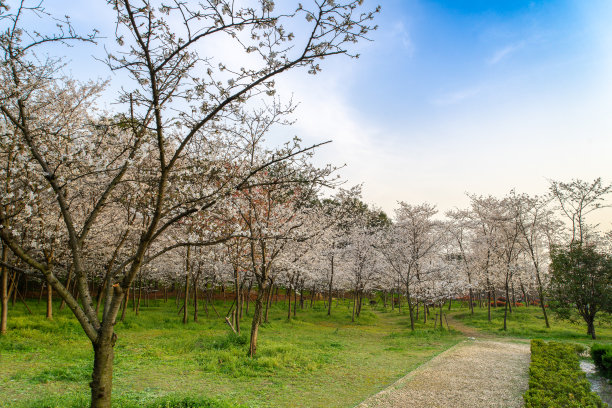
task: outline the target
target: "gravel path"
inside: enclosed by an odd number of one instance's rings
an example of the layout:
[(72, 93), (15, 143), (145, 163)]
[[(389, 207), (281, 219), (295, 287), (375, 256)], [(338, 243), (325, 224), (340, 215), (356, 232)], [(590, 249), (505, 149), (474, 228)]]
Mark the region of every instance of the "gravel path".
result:
[(361, 403), (357, 408), (385, 408), (389, 407), (432, 408), (450, 407), (455, 408), (511, 408), (523, 406), (522, 394), (528, 389), (528, 368), (530, 361), (529, 344), (493, 340), (481, 338), (465, 341), (442, 353), (410, 373), (386, 389)]

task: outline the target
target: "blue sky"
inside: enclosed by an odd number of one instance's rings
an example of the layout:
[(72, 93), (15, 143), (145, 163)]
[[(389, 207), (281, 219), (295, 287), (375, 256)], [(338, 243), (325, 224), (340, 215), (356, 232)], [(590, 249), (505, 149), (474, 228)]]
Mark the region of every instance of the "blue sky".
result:
[(467, 204), (465, 193), (503, 195), (512, 189), (533, 194), (545, 193), (549, 179), (568, 180), (574, 178), (593, 179), (600, 176), (610, 181), (612, 139), (612, 3), (605, 1), (559, 1), (531, 2), (390, 0), (381, 2), (383, 9), (379, 20), (380, 30), (372, 36), (374, 42), (360, 45), (362, 56), (359, 61), (335, 62), (322, 75), (323, 90), (317, 94), (315, 82), (304, 87), (305, 104), (337, 112), (322, 123), (314, 108), (298, 119), (306, 135), (322, 134), (335, 140), (332, 152), (324, 157), (348, 163), (344, 173), (352, 183), (363, 181), (365, 198), (391, 212), (397, 200), (436, 203), (442, 211)]
[[(331, 139), (335, 142), (319, 152), (317, 161), (348, 165), (341, 172), (350, 184), (364, 183), (364, 198), (391, 213), (397, 201), (435, 203), (442, 211), (467, 205), (466, 193), (504, 195), (512, 189), (533, 194), (546, 192), (547, 179), (569, 180), (573, 178), (592, 179), (600, 176), (611, 182), (612, 115), (612, 2), (605, 0), (505, 1), (468, 1), (382, 0), (378, 3), (366, 0), (365, 7), (383, 6), (375, 22), (381, 27), (371, 35), (373, 41), (358, 43), (359, 60), (337, 58), (323, 61), (321, 74), (310, 76), (303, 72), (292, 72), (278, 81), (279, 93), (300, 102), (295, 128), (273, 138), (298, 135), (308, 143)], [(46, 3), (49, 10), (70, 14), (77, 26), (96, 26), (104, 35), (112, 36), (112, 13), (103, 1), (74, 2), (55, 0)], [(102, 48), (71, 52), (72, 69), (76, 76), (108, 77), (109, 73), (93, 61), (92, 55), (103, 56)]]

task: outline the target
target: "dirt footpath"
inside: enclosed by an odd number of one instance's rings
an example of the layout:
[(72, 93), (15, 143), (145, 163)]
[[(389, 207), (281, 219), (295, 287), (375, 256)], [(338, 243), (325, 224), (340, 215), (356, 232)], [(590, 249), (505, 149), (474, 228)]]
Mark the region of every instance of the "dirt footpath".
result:
[(358, 408), (405, 408), (439, 408), (443, 407), (462, 408), (511, 408), (523, 406), (522, 394), (528, 389), (528, 369), (530, 361), (530, 353), (529, 344), (493, 340), (481, 338), (467, 340), (442, 353), (410, 373), (386, 389), (361, 403)]

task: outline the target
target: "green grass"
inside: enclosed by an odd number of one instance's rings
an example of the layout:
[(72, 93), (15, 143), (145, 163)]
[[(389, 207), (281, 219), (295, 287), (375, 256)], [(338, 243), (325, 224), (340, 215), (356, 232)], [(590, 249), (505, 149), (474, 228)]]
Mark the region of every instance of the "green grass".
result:
[[(486, 308), (480, 309), (475, 306), (473, 317), (466, 307), (454, 312), (453, 317), (466, 325), (494, 335), (530, 339), (534, 338), (585, 343), (590, 344), (594, 342), (586, 333), (587, 329), (586, 324), (577, 318), (575, 322), (557, 319), (552, 312), (548, 311), (550, 328), (546, 328), (541, 308), (531, 306), (514, 308), (512, 313), (508, 313), (507, 331), (503, 331), (504, 307), (491, 308), (492, 321), (488, 322)], [(598, 342), (612, 342), (612, 325), (607, 314), (599, 313), (595, 328)]]
[[(207, 319), (202, 309), (199, 322), (182, 325), (173, 300), (166, 303), (158, 301), (142, 309), (139, 317), (129, 310), (125, 322), (116, 324), (118, 339), (115, 348), (113, 407), (228, 407), (232, 406), (259, 407), (349, 407), (384, 388), (403, 375), (463, 339), (459, 333), (433, 329), (433, 320), (426, 325), (419, 323), (415, 332), (410, 332), (408, 315), (364, 306), (362, 316), (351, 324), (349, 302), (339, 304), (328, 317), (321, 301), (314, 309), (298, 310), (298, 318), (287, 321), (285, 303), (275, 304), (270, 314), (270, 322), (261, 327), (257, 358), (247, 357), (250, 316), (242, 319), (243, 334), (237, 337), (213, 311)], [(93, 354), (90, 344), (70, 312), (54, 310), (54, 321), (44, 320), (44, 304), (33, 301), (29, 304), (36, 315), (29, 316), (21, 304), (9, 310), (9, 332), (0, 338), (0, 407), (78, 407), (87, 405)], [(215, 306), (223, 314), (230, 305), (219, 302)]]

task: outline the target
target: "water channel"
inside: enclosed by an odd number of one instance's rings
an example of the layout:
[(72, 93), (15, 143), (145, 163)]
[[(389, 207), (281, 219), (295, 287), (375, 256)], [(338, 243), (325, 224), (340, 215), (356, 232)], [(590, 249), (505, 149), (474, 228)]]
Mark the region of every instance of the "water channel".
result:
[(587, 378), (591, 384), (592, 391), (596, 393), (601, 397), (602, 401), (606, 403), (612, 407), (612, 386), (609, 380), (602, 376), (601, 376), (593, 362), (586, 360), (581, 360), (580, 365), (581, 369), (585, 372)]

